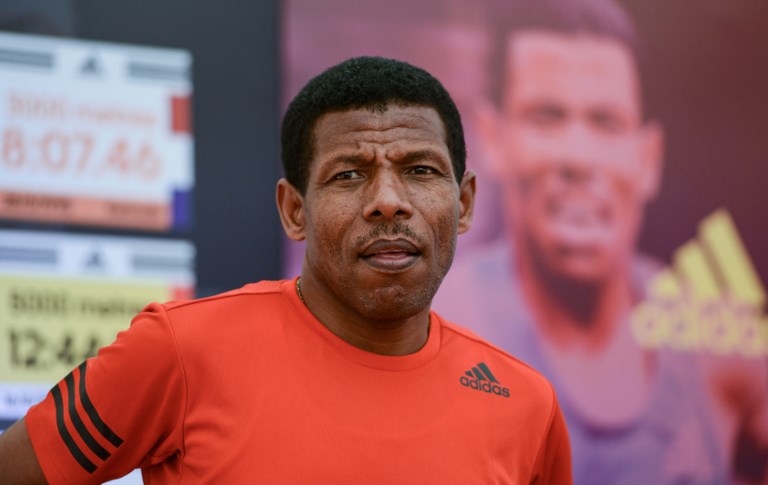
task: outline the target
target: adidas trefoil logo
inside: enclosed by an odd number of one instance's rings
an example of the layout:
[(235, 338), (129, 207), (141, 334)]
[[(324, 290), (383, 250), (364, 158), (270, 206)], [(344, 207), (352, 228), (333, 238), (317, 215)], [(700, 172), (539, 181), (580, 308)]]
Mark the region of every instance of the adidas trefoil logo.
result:
[(465, 375), (461, 376), (459, 380), (463, 386), (476, 390), (508, 398), (510, 397), (510, 392), (508, 388), (502, 386), (490, 370), (486, 364), (481, 362), (465, 372)]

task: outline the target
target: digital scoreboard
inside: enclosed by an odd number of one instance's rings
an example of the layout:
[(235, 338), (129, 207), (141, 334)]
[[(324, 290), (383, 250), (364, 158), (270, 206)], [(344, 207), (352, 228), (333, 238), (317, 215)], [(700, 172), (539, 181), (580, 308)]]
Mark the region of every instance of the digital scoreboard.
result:
[(189, 242), (181, 240), (152, 240), (144, 238), (82, 235), (35, 231), (0, 230), (0, 415), (1, 429), (23, 415), (28, 407), (42, 399), (50, 387), (81, 362), (112, 342), (118, 332), (127, 328), (132, 318), (150, 302), (193, 298), (194, 294), (194, 248)]
[(160, 231), (183, 230), (191, 224), (191, 192), (193, 185), (193, 168), (190, 97), (191, 56), (186, 51), (121, 45), (16, 34), (0, 33), (0, 218), (5, 219)]
[(0, 433), (20, 417), (74, 367), (112, 342), (120, 331), (128, 328), (134, 315), (151, 302), (195, 297), (195, 247), (187, 238), (191, 235), (194, 180), (193, 137), (191, 127), (191, 55), (186, 51), (0, 32)]

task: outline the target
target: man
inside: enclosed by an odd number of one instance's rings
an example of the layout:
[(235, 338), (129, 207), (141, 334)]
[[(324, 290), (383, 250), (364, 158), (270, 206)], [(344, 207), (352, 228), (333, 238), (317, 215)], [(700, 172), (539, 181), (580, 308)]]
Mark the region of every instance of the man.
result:
[(634, 32), (624, 12), (608, 1), (518, 2), (498, 4), (494, 14), (499, 24), (500, 110), (487, 110), (478, 117), (486, 135), (491, 167), (502, 189), (504, 239), (467, 257), (447, 278), (435, 301), (435, 308), (456, 321), (460, 321), (547, 375), (559, 393), (573, 446), (575, 484), (727, 483), (732, 450), (715, 423), (706, 380), (702, 379), (695, 354), (646, 351), (635, 342), (628, 322), (634, 306), (647, 296), (648, 284), (659, 265), (634, 253), (645, 205), (658, 190), (663, 144), (661, 128), (643, 113)]
[(430, 311), (430, 303), (452, 261), (457, 234), (470, 228), (475, 188), (473, 174), (464, 172), (465, 152), (459, 112), (439, 82), (424, 71), (404, 63), (380, 58), (356, 58), (335, 66), (309, 82), (289, 106), (283, 122), (282, 142), (285, 177), (277, 183), (277, 206), (288, 237), (308, 242), (300, 279), (260, 283), (204, 300), (149, 305), (114, 342), (70, 374), (0, 440), (0, 475), (5, 483), (99, 483), (142, 466), (144, 479), (152, 483), (484, 483), (570, 483), (570, 457), (565, 426), (550, 384), (532, 369)]

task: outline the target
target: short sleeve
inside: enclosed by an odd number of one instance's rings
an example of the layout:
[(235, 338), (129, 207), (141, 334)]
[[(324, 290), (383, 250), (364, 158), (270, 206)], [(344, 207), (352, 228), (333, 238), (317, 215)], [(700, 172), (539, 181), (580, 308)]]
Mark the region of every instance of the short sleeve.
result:
[(553, 390), (553, 405), (549, 423), (535, 463), (532, 484), (541, 485), (555, 484), (560, 485), (568, 485), (573, 484), (570, 446), (566, 424)]
[(30, 409), (25, 419), (32, 444), (46, 478), (51, 484), (68, 483), (99, 483), (125, 475), (135, 468), (149, 466), (170, 458), (183, 456), (183, 423), (186, 404), (186, 390), (182, 365), (165, 308), (158, 304), (152, 304), (134, 318), (129, 329), (118, 334), (115, 342), (99, 351), (97, 356), (84, 362), (53, 387), (44, 400)]

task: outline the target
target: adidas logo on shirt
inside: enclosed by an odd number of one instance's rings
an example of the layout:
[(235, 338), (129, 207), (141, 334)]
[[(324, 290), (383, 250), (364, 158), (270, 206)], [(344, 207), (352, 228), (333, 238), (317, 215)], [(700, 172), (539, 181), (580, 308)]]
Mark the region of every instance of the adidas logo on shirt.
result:
[(464, 373), (466, 374), (460, 377), (460, 383), (464, 386), (476, 390), (508, 398), (510, 397), (510, 392), (508, 388), (502, 386), (492, 373), (486, 364), (481, 362)]

